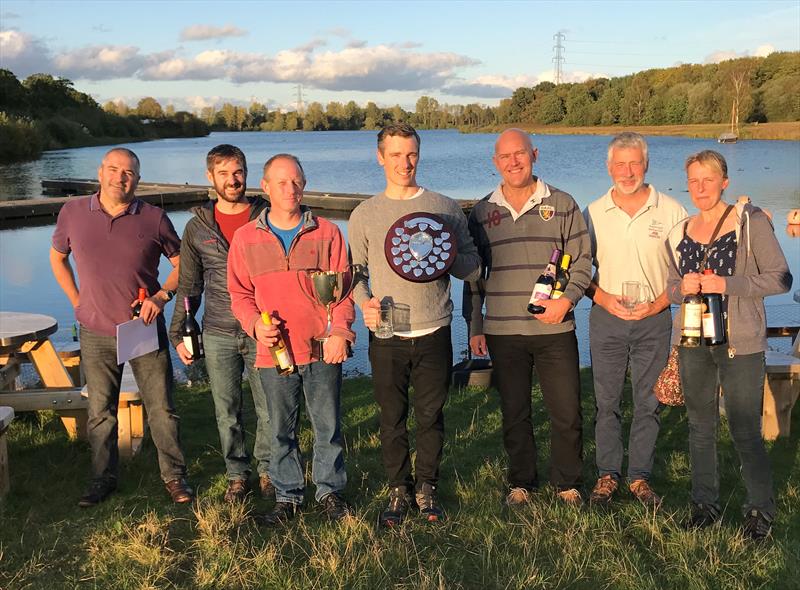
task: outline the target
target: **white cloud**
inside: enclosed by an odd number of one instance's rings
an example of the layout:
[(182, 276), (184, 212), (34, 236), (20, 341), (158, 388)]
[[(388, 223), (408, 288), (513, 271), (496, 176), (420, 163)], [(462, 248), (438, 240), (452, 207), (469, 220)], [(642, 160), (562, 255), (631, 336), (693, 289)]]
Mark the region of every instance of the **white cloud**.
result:
[(102, 80), (112, 78), (124, 78), (134, 75), (146, 62), (146, 58), (140, 55), (138, 47), (105, 45), (106, 46), (88, 46), (59, 55), (55, 56), (53, 63), (59, 76), (95, 80)]
[(765, 57), (777, 50), (770, 44), (764, 44), (759, 46), (754, 50), (745, 50), (738, 53), (732, 50), (723, 50), (717, 51), (705, 57), (704, 62), (706, 64), (718, 63), (729, 60), (745, 57)]
[[(524, 87), (532, 87), (543, 81), (554, 81), (554, 75), (552, 70), (547, 70), (536, 76), (523, 75), (513, 76), (496, 76), (490, 75), (478, 77), (472, 80), (449, 84), (442, 89), (443, 94), (456, 96), (473, 97), (488, 99), (500, 99), (510, 97), (517, 88)], [(562, 82), (582, 82), (591, 78), (608, 77), (601, 74), (592, 74), (580, 71), (563, 72)]]
[(220, 27), (209, 25), (194, 25), (186, 27), (181, 31), (180, 40), (185, 41), (194, 41), (246, 36), (248, 32), (231, 24)]
[(11, 30), (0, 30), (0, 66), (13, 72), (17, 77), (24, 78), (31, 74), (38, 73), (49, 73), (52, 69), (52, 65), (49, 50), (43, 41), (27, 33)]
[(109, 45), (86, 46), (62, 52), (50, 60), (47, 48), (39, 41), (27, 34), (5, 30), (0, 38), (3, 44), (3, 66), (39, 59), (45, 66), (36, 71), (47, 71), (76, 80), (84, 79), (95, 80), (134, 78), (145, 80), (227, 80), (235, 83), (266, 82), (301, 83), (313, 88), (337, 91), (413, 91), (438, 89), (450, 82), (457, 82), (459, 69), (481, 63), (471, 57), (449, 52), (426, 52), (419, 50), (416, 44), (348, 46), (338, 50), (319, 50), (328, 43), (320, 37), (296, 48), (279, 51), (273, 55), (222, 50), (209, 50), (188, 56), (173, 50), (147, 54), (141, 53), (138, 47)]

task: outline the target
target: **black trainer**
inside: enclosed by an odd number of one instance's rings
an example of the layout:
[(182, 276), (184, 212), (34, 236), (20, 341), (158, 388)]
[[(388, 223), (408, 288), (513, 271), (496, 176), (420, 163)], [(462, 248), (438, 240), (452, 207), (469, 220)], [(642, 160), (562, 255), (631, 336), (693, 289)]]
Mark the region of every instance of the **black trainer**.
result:
[(721, 520), (721, 516), (720, 512), (714, 505), (702, 504), (693, 504), (691, 514), (687, 520), (683, 524), (685, 529), (689, 531), (703, 529), (712, 526)]
[(98, 479), (92, 480), (87, 488), (79, 500), (78, 506), (83, 508), (92, 507), (102, 502), (112, 493), (116, 490), (117, 486), (116, 479)]
[(323, 497), (320, 502), (323, 512), (330, 521), (339, 521), (348, 517), (353, 516), (353, 512), (352, 508), (343, 497), (336, 493), (331, 493)]
[(755, 541), (761, 541), (770, 535), (772, 527), (771, 522), (765, 515), (756, 509), (751, 509), (747, 515), (743, 527), (743, 534), (749, 539)]
[(412, 503), (412, 499), (406, 486), (398, 486), (390, 490), (389, 501), (387, 508), (379, 515), (379, 526), (389, 528), (399, 526), (405, 518)]
[(255, 519), (258, 524), (269, 527), (275, 527), (284, 524), (295, 517), (300, 511), (300, 505), (289, 502), (277, 501), (271, 513), (256, 516)]
[(416, 501), (422, 516), (429, 522), (436, 522), (444, 519), (444, 512), (438, 502), (437, 495), (437, 487), (427, 482), (422, 484), (421, 488), (416, 492)]

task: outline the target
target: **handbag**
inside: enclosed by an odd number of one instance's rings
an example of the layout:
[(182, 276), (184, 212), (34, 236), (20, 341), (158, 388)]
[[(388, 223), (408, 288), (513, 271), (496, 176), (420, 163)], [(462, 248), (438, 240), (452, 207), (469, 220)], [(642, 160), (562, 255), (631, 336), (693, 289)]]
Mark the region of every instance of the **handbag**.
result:
[(683, 392), (681, 384), (678, 360), (678, 346), (672, 346), (668, 358), (666, 365), (659, 375), (654, 387), (654, 394), (658, 401), (662, 404), (670, 406), (680, 406), (685, 404)]

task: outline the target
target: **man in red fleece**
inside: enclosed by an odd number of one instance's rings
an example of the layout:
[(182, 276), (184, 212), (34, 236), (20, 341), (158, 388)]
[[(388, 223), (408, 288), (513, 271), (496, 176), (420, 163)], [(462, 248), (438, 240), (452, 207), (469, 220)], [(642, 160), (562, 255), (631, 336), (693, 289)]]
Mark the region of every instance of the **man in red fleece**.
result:
[[(347, 245), (337, 226), (315, 215), (301, 204), (306, 180), (300, 161), (291, 154), (277, 154), (266, 162), (261, 186), (271, 203), (256, 219), (237, 230), (231, 244), (228, 265), (228, 281), (233, 313), (247, 333), (257, 340), (256, 364), (267, 398), (272, 430), (270, 477), (277, 493), (274, 510), (261, 519), (264, 524), (273, 526), (286, 522), (299, 511), (304, 495), (304, 473), (296, 435), (302, 394), (315, 436), (312, 478), (316, 486), (316, 499), (330, 520), (341, 520), (352, 512), (342, 496), (346, 481), (340, 420), (341, 363), (347, 358), (348, 346), (356, 338), (350, 328), (355, 316), (353, 302), (350, 296), (333, 308), (330, 334), (321, 359), (312, 345), (314, 339), (324, 333), (327, 323), (326, 311), (303, 292), (297, 273), (308, 271), (346, 271), (348, 266)], [(286, 375), (277, 371), (269, 349), (278, 342), (281, 334), (294, 361), (294, 369)], [(272, 325), (265, 324), (260, 315), (266, 311), (272, 319)]]

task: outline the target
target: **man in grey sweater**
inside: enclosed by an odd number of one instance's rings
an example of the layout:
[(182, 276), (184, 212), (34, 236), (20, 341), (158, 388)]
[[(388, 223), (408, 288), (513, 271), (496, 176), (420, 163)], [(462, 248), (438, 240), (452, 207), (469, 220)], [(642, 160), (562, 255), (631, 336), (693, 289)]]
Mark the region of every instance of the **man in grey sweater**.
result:
[[(579, 208), (571, 196), (533, 175), (533, 166), (538, 154), (526, 132), (510, 128), (500, 135), (495, 145), (494, 165), (502, 177), (501, 185), (475, 205), (469, 219), (469, 228), (480, 253), (484, 270), (482, 278), (465, 284), (463, 314), (470, 328), (470, 346), (474, 355), (483, 356), (491, 352), (495, 378), (501, 399), (504, 444), (509, 460), (507, 505), (514, 507), (527, 503), (538, 484), (536, 441), (533, 434), (531, 393), (534, 362), (551, 423), (551, 481), (561, 500), (573, 505), (581, 504), (582, 425), (578, 355), (573, 308), (582, 297), (591, 277), (590, 244), (587, 229)], [(533, 285), (548, 263), (554, 248), (571, 257), (570, 278), (561, 298), (538, 300), (544, 312), (534, 316), (526, 310)]]
[[(378, 520), (381, 526), (396, 526), (402, 522), (412, 504), (411, 491), (415, 490), (417, 504), (423, 517), (432, 522), (442, 519), (444, 514), (436, 497), (444, 434), (443, 408), (447, 395), (452, 358), (450, 327), (453, 306), (450, 296), (450, 278), (447, 273), (430, 282), (412, 282), (401, 277), (392, 270), (385, 256), (384, 245), (387, 232), (396, 220), (409, 213), (426, 212), (442, 218), (456, 239), (457, 256), (449, 270), (450, 274), (465, 280), (475, 280), (479, 273), (479, 257), (467, 230), (466, 218), (456, 202), (440, 194), (418, 187), (416, 177), (420, 139), (414, 128), (406, 124), (393, 124), (382, 129), (378, 136), (377, 158), (385, 173), (386, 189), (358, 206), (351, 215), (348, 230), (353, 264), (367, 266), (370, 282), (362, 278), (355, 286), (354, 297), (362, 312), (366, 326), (372, 330), (376, 328), (381, 303), (391, 302), (394, 306), (394, 336), (387, 339), (370, 338), (369, 352), (372, 369), (374, 393), (380, 409), (380, 431), (383, 459), (391, 490), (389, 504)], [(414, 386), (414, 408), (417, 424), (416, 481), (412, 474), (407, 427), (409, 400), (409, 384)]]

